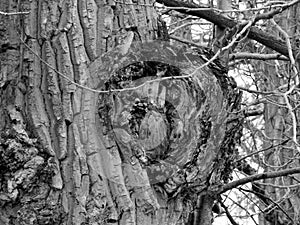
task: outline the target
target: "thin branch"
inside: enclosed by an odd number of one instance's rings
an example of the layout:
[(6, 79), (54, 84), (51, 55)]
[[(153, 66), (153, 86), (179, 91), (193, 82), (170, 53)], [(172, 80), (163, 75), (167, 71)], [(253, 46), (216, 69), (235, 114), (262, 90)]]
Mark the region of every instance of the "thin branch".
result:
[(239, 86), (237, 86), (238, 89), (251, 93), (255, 94), (266, 95), (272, 95), (279, 94), (273, 91), (265, 92), (261, 91), (251, 90), (250, 89)]
[(29, 11), (27, 12), (6, 12), (0, 11), (0, 15), (8, 16), (19, 15), (25, 15), (31, 13)]
[(257, 21), (263, 19), (270, 19), (274, 17), (276, 15), (280, 13), (294, 5), (300, 2), (299, 0), (296, 0), (292, 1), (282, 5), (276, 5), (270, 6), (268, 7), (272, 7), (275, 6), (279, 8), (273, 10), (266, 13), (264, 13), (257, 15), (256, 19), (255, 20)]
[(137, 3), (128, 3), (120, 1), (115, 1), (115, 3), (123, 5), (130, 5), (139, 6), (152, 7), (155, 5), (153, 4), (140, 4), (138, 0)]
[(205, 48), (206, 46), (199, 44), (196, 43), (183, 38), (181, 38), (174, 36), (170, 35), (169, 37), (171, 37), (169, 38), (185, 44), (197, 47), (198, 48)]
[[(263, 198), (271, 202), (273, 204), (271, 204), (265, 208), (263, 212), (269, 211), (270, 212), (276, 208), (276, 207), (280, 210), (293, 222), (295, 221), (289, 216), (289, 215), (280, 205), (280, 204), (269, 197), (265, 195), (258, 192), (252, 190), (248, 190), (241, 188), (239, 188), (240, 191), (249, 192), (254, 194), (260, 198), (260, 200), (264, 201), (264, 202), (267, 206), (268, 203), (263, 200), (261, 199)], [(282, 199), (279, 201), (280, 202)]]
[(289, 141), (288, 139), (274, 146), (272, 146), (256, 151), (249, 154), (237, 160), (237, 162), (241, 162), (241, 161), (245, 160), (245, 159), (250, 157), (261, 152), (262, 152), (275, 148), (279, 146), (281, 146), (288, 142)]
[(71, 83), (78, 87), (92, 92), (101, 93), (108, 93), (108, 91), (102, 91), (96, 90), (80, 84), (75, 82), (68, 77), (64, 74), (59, 71), (43, 59), (32, 49), (31, 48), (31, 47), (26, 44), (24, 40), (20, 38), (21, 41), (24, 46), (33, 54), (43, 63), (49, 68), (51, 69), (60, 76)]
[(144, 86), (150, 83), (166, 80), (182, 79), (194, 77), (199, 70), (207, 66), (217, 59), (220, 54), (224, 51), (232, 47), (246, 32), (252, 25), (254, 21), (249, 21), (245, 27), (238, 33), (228, 45), (218, 50), (218, 52), (211, 58), (205, 63), (200, 66), (194, 70), (191, 74), (173, 77), (162, 77), (155, 79), (147, 81), (146, 81), (140, 85), (137, 86), (120, 89), (114, 89), (108, 90), (106, 91), (93, 89), (75, 82), (65, 75), (52, 66), (43, 59), (34, 51), (26, 44), (24, 40), (20, 38), (21, 41), (26, 48), (31, 52), (43, 63), (63, 78), (65, 79), (76, 86), (89, 91), (96, 93), (104, 93), (119, 92), (135, 90)]
[(285, 61), (289, 60), (289, 58), (278, 53), (270, 54), (251, 53), (248, 52), (241, 52), (237, 53), (234, 53), (229, 55), (229, 60), (246, 59), (266, 60), (285, 60)]
[(251, 110), (245, 111), (244, 116), (246, 117), (255, 116), (259, 116), (263, 114), (264, 113), (264, 109), (258, 109), (254, 110)]
[(219, 200), (218, 202), (220, 203), (222, 207), (225, 211), (227, 217), (231, 223), (233, 225), (239, 225), (233, 218), (230, 213), (227, 207), (223, 202)]
[(229, 190), (237, 187), (244, 184), (258, 180), (272, 178), (289, 175), (292, 174), (300, 173), (300, 167), (295, 167), (297, 168), (288, 169), (279, 171), (257, 174), (240, 179), (224, 185), (225, 186), (221, 187), (217, 194), (221, 194)]
[(185, 27), (188, 26), (194, 25), (196, 24), (201, 25), (204, 23), (200, 21), (191, 21), (193, 22), (188, 22), (183, 24), (176, 27), (172, 30), (169, 31), (169, 35), (173, 34), (180, 29)]
[(299, 83), (298, 72), (295, 62), (296, 64), (295, 59), (293, 55), (292, 45), (291, 44), (289, 35), (273, 20), (275, 19), (270, 19), (271, 22), (281, 34), (283, 34), (286, 40), (286, 43), (288, 52), (288, 56), (290, 60), (292, 65), (293, 71), (295, 74), (295, 85), (297, 86)]
[(245, 207), (244, 207), (239, 203), (233, 199), (231, 197), (227, 196), (229, 200), (230, 200), (238, 207), (245, 211), (246, 215), (247, 213), (248, 215), (256, 225), (258, 225), (256, 221), (255, 221), (253, 217)]
[(217, 13), (223, 13), (221, 14), (228, 13), (232, 13), (232, 12), (236, 13), (251, 12), (255, 12), (264, 10), (268, 9), (277, 8), (267, 13), (270, 14), (274, 14), (274, 15), (281, 12), (287, 8), (290, 7), (295, 4), (298, 3), (298, 0), (295, 0), (286, 4), (276, 4), (268, 6), (265, 6), (257, 8), (237, 9), (231, 9), (227, 10), (215, 8), (210, 7), (205, 4), (196, 5), (194, 4), (195, 7), (179, 6), (165, 6), (164, 8), (168, 9), (169, 10), (178, 10), (197, 11), (204, 11), (208, 9), (209, 9)]
[(177, 25), (179, 23), (181, 23), (187, 20), (193, 20), (198, 19), (199, 21), (199, 18), (197, 17), (192, 16), (188, 16), (180, 20), (174, 22), (166, 26), (168, 26), (169, 27)]
[(300, 183), (296, 184), (288, 185), (277, 185), (270, 183), (266, 183), (256, 182), (257, 184), (265, 186), (269, 186), (274, 188), (285, 189), (297, 188), (297, 190), (300, 186)]
[(137, 86), (120, 89), (111, 89), (106, 91), (94, 89), (88, 87), (75, 82), (68, 77), (64, 74), (59, 71), (43, 59), (33, 50), (25, 43), (25, 41), (20, 38), (21, 41), (26, 48), (32, 53), (43, 63), (49, 68), (51, 69), (64, 79), (68, 81), (72, 84), (78, 87), (91, 92), (98, 93), (106, 93), (117, 92), (130, 91), (135, 90), (144, 86), (151, 83), (159, 81), (175, 79), (181, 79), (193, 77), (197, 71), (207, 66), (211, 63), (217, 58), (221, 51), (221, 50), (216, 54), (209, 60), (204, 64), (194, 70), (194, 72), (188, 75), (185, 75), (173, 77), (164, 77), (146, 81), (140, 85)]
[[(259, 200), (255, 199), (252, 198), (255, 196), (250, 196), (250, 195), (245, 193), (242, 189), (242, 188), (237, 189), (242, 193), (245, 197), (246, 198), (251, 202), (252, 202), (252, 204), (256, 206), (260, 212), (264, 212), (263, 211), (260, 204), (259, 205)], [(257, 201), (254, 201), (255, 200)]]
[[(202, 9), (200, 11), (198, 5), (190, 3), (177, 0), (157, 0), (157, 2), (163, 4), (168, 7), (180, 7), (176, 11), (190, 15), (199, 17), (207, 20), (222, 28), (235, 28), (238, 24), (236, 21), (225, 16), (221, 15), (205, 5), (202, 4), (201, 7)], [(256, 41), (282, 54), (283, 55), (288, 56), (288, 50), (284, 42), (280, 39), (256, 27), (251, 27), (247, 37)], [(293, 1), (289, 3), (283, 10), (288, 8), (293, 4), (300, 2), (300, 0), (296, 0), (298, 1)], [(197, 10), (193, 11), (191, 10), (197, 8)]]

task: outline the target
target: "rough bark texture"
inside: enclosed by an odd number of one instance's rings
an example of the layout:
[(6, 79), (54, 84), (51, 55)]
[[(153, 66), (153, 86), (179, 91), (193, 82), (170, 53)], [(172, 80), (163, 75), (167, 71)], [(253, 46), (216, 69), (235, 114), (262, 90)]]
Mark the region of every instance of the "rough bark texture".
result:
[[(158, 30), (161, 25), (149, 0), (139, 1), (140, 6), (126, 0), (121, 4), (111, 1), (14, 1), (0, 1), (0, 10), (8, 12), (19, 11), (29, 11), (28, 15), (6, 17), (0, 16), (1, 47), (0, 100), (1, 104), (0, 133), (0, 224), (11, 224), (170, 224), (196, 223), (207, 218), (206, 223), (210, 224), (211, 215), (207, 214), (212, 206), (214, 187), (228, 181), (236, 156), (235, 144), (239, 139), (242, 121), (239, 112), (240, 94), (236, 91), (234, 82), (226, 77), (226, 71), (217, 62), (196, 72), (193, 78), (180, 79), (173, 82), (156, 82), (131, 91), (100, 94), (83, 89), (59, 76), (51, 67), (64, 74), (71, 80), (90, 88), (107, 90), (118, 88), (130, 87), (153, 77), (175, 76), (192, 73), (195, 68), (205, 63), (211, 55), (205, 51), (196, 52), (185, 49), (178, 49), (159, 42), (147, 45), (134, 44), (130, 47), (131, 42), (144, 43), (161, 37), (164, 33)], [(197, 205), (197, 198), (200, 194), (206, 196), (203, 205)], [(44, 63), (23, 44), (20, 38), (48, 64)], [(159, 62), (163, 62), (164, 70), (158, 68), (162, 66)], [(162, 50), (157, 53), (152, 48)], [(114, 50), (103, 56), (108, 50)]]

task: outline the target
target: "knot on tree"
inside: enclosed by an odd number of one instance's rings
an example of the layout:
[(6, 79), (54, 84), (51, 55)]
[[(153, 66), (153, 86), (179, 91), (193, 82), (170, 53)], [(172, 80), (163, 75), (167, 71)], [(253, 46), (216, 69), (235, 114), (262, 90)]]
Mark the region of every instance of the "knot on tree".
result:
[(163, 42), (152, 42), (144, 44), (133, 44), (124, 56), (117, 51), (113, 51), (101, 58), (101, 65), (94, 64), (93, 69), (98, 75), (100, 82), (98, 88), (108, 92), (99, 95), (98, 111), (101, 130), (99, 131), (106, 141), (106, 150), (119, 154), (122, 164), (140, 165), (142, 170), (146, 170), (150, 183), (162, 186), (169, 193), (174, 193), (184, 186), (189, 187), (195, 187), (208, 182), (212, 184), (226, 182), (230, 179), (230, 175), (235, 165), (236, 149), (235, 145), (239, 141), (241, 133), (242, 114), (240, 112), (241, 93), (237, 90), (234, 80), (228, 77), (226, 69), (217, 61), (209, 62), (207, 67), (205, 63), (213, 56), (206, 49), (194, 50), (175, 47)]

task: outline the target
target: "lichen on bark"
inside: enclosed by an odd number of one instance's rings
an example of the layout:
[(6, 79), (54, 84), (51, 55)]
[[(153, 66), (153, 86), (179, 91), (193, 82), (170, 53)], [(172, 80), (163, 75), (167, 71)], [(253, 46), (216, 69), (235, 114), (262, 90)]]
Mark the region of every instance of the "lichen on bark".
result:
[(10, 106), (9, 108), (11, 126), (1, 132), (0, 143), (0, 196), (0, 205), (2, 212), (0, 216), (0, 220), (1, 224), (18, 224), (22, 225), (47, 224), (61, 224), (64, 213), (59, 201), (54, 196), (47, 198), (51, 195), (52, 183), (52, 179), (59, 168), (56, 168), (56, 164), (53, 156), (49, 155), (37, 138), (31, 137), (25, 129), (21, 114)]

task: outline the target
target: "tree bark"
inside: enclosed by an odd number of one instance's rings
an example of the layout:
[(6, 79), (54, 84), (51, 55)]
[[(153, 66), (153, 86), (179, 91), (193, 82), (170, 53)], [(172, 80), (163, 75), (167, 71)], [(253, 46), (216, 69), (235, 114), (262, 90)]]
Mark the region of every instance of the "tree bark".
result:
[[(289, 112), (286, 107), (281, 107), (278, 105), (287, 105), (284, 96), (270, 96), (271, 103), (265, 103), (264, 121), (265, 119), (265, 133), (267, 137), (272, 137), (272, 140), (264, 140), (264, 147), (273, 146), (279, 146), (265, 152), (264, 156), (265, 162), (264, 168), (266, 172), (282, 169), (293, 169), (299, 166), (298, 160), (294, 158), (297, 153), (298, 155), (295, 145), (292, 140), (293, 133), (292, 128), (291, 114)], [(274, 185), (273, 187), (268, 185), (261, 187), (265, 195), (271, 198), (273, 201), (280, 202), (279, 206), (261, 216), (261, 224), (299, 224), (299, 195), (297, 192), (293, 193), (288, 197), (286, 197), (287, 189), (276, 188), (276, 186), (298, 184), (299, 174), (293, 174), (295, 175), (279, 178), (265, 179), (265, 183), (270, 183)], [(274, 62), (271, 64), (257, 64), (258, 68), (260, 68), (265, 77), (265, 82), (262, 84), (265, 91), (273, 90), (282, 85), (286, 82), (286, 77), (293, 76), (290, 67), (292, 65), (282, 62), (279, 66)], [(299, 17), (299, 11), (298, 13), (299, 3), (286, 11), (281, 16), (278, 23), (291, 37), (295, 37), (295, 33), (299, 32), (299, 24), (296, 22)], [(297, 40), (294, 38), (289, 39), (293, 45), (296, 46)], [(274, 203), (270, 201), (267, 201), (267, 206), (264, 202), (263, 208)], [(275, 35), (280, 36), (277, 30), (273, 29), (272, 31)], [(295, 95), (291, 95), (291, 99), (296, 98), (292, 101), (299, 101)], [(283, 140), (287, 140), (284, 144), (280, 144)], [(281, 76), (282, 72), (287, 74), (285, 76)], [(299, 68), (299, 64), (295, 65)], [(290, 163), (289, 159), (293, 159)], [(277, 102), (275, 104), (271, 102)]]
[[(0, 146), (0, 224), (40, 224), (185, 224), (195, 210), (197, 196), (204, 193), (211, 186), (220, 185), (229, 181), (237, 152), (234, 145), (239, 141), (242, 120), (239, 107), (241, 95), (235, 88), (235, 83), (226, 76), (226, 71), (217, 61), (195, 72), (195, 68), (204, 64), (211, 55), (204, 50), (197, 53), (190, 50), (182, 49), (160, 42), (143, 45), (149, 41), (166, 37), (161, 28), (162, 24), (157, 17), (151, 1), (147, 0), (134, 4), (130, 1), (121, 4), (114, 1), (91, 0), (81, 1), (11, 1), (0, 1), (0, 10), (6, 12), (23, 11), (29, 14), (8, 17), (0, 16), (1, 47), (0, 102), (0, 129), (1, 133)], [(161, 81), (153, 82), (127, 92), (111, 92), (116, 88), (127, 88), (144, 83), (148, 79), (178, 76), (192, 73), (192, 76), (165, 83)], [(200, 214), (201, 221), (212, 206), (210, 198), (206, 207)], [(141, 117), (137, 112), (141, 103), (148, 105)], [(134, 119), (126, 118), (124, 127), (120, 117), (130, 114)], [(166, 97), (157, 98), (169, 94), (173, 102), (169, 107)], [(154, 63), (133, 64), (151, 59)], [(173, 65), (162, 69), (159, 62), (163, 59), (163, 65)], [(142, 101), (136, 102), (131, 96), (136, 96)], [(127, 106), (132, 110), (126, 114)]]

